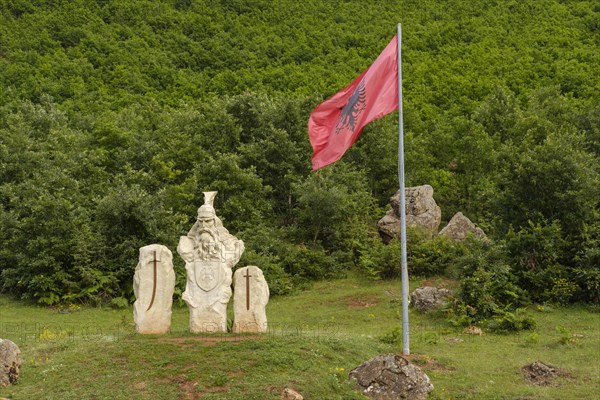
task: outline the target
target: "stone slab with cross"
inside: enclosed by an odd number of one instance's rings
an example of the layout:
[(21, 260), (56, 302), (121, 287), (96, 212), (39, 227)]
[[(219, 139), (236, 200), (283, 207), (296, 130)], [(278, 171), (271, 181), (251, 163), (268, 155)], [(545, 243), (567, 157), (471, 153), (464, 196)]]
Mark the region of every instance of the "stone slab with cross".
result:
[(175, 276), (171, 251), (165, 246), (158, 244), (153, 244), (139, 248), (139, 261), (135, 270), (133, 286), (136, 299), (134, 306), (134, 320), (136, 332), (144, 334), (162, 334), (170, 332), (171, 324), (172, 306), (175, 283)]
[(247, 266), (236, 270), (233, 278), (234, 290), (234, 322), (233, 329), (235, 333), (263, 333), (267, 331), (267, 323), (266, 308), (269, 298), (269, 288), (262, 271), (256, 266)]

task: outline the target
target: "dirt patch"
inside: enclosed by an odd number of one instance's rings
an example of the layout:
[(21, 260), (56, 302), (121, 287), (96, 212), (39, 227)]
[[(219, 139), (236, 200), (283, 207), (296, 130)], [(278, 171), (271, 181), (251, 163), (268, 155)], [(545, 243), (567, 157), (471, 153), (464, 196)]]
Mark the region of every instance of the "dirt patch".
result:
[(127, 356), (121, 355), (115, 355), (117, 356), (113, 356), (112, 359), (113, 363), (118, 364), (125, 364), (129, 361)]
[(204, 394), (209, 393), (218, 393), (227, 392), (228, 390), (229, 389), (225, 386), (212, 386), (214, 387), (209, 387), (205, 388), (200, 392), (199, 393), (202, 398), (203, 393)]
[(555, 387), (559, 385), (554, 381), (559, 377), (569, 377), (569, 374), (565, 371), (561, 369), (544, 363), (540, 361), (536, 361), (521, 368), (524, 379), (530, 384), (540, 386), (548, 386)]
[(408, 360), (415, 365), (422, 369), (426, 371), (451, 372), (455, 370), (454, 368), (448, 367), (444, 365), (436, 360), (426, 355), (414, 354), (409, 355), (402, 355), (402, 357)]
[(343, 302), (345, 303), (347, 307), (352, 309), (367, 308), (377, 305), (379, 303), (379, 299), (373, 296), (369, 297), (360, 297), (351, 296), (343, 298)]
[[(205, 394), (214, 393), (223, 393), (229, 391), (228, 383), (224, 381), (222, 385), (218, 384), (210, 386), (202, 386), (198, 380), (189, 380), (186, 374), (182, 374), (172, 377), (159, 378), (156, 382), (163, 383), (168, 383), (175, 384), (179, 387), (180, 393), (179, 400), (195, 400), (202, 399)], [(245, 370), (237, 370), (226, 373), (227, 378), (234, 378), (239, 377), (245, 374)], [(142, 382), (134, 384), (134, 388), (142, 391), (146, 389), (146, 384)], [(188, 370), (192, 368), (197, 368), (197, 365), (185, 367), (184, 370)]]
[(182, 347), (186, 347), (191, 345), (195, 343), (200, 343), (206, 346), (213, 346), (223, 342), (229, 342), (238, 343), (244, 340), (259, 340), (264, 338), (264, 336), (256, 335), (237, 335), (233, 336), (201, 336), (179, 337), (165, 337), (158, 339), (162, 343), (174, 344)]
[(176, 383), (179, 387), (181, 393), (179, 397), (180, 400), (195, 400), (201, 398), (201, 393), (196, 391), (196, 387), (199, 383), (196, 381), (192, 381), (188, 380), (186, 375), (180, 375), (170, 379), (171, 382)]
[(189, 380), (185, 374), (182, 374), (177, 376), (172, 377), (160, 378), (157, 381), (160, 383), (170, 383), (175, 384), (179, 387), (180, 393), (179, 400), (196, 400), (202, 398), (202, 392), (195, 390), (199, 382)]
[(227, 376), (231, 378), (236, 377), (237, 377), (241, 376), (245, 374), (245, 371), (243, 370), (239, 370), (237, 371), (231, 371), (227, 373)]
[[(198, 381), (193, 381), (189, 380), (185, 374), (179, 374), (181, 375), (170, 377), (165, 377), (157, 378), (155, 382), (162, 384), (174, 384), (178, 386), (180, 391), (179, 400), (196, 400), (201, 398), (202, 392), (195, 390), (198, 385)], [(132, 385), (135, 389), (144, 392), (147, 388), (147, 382), (138, 382)]]

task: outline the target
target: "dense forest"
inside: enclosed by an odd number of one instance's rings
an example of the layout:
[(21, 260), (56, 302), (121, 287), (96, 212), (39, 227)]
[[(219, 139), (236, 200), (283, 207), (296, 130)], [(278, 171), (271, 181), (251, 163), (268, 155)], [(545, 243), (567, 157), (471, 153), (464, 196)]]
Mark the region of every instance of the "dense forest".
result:
[[(397, 113), (368, 125), (353, 148), (338, 163), (313, 173), (310, 169), (311, 152), (306, 125), (311, 110), (321, 101), (341, 89), (371, 64), (402, 24), (404, 115), (407, 186), (430, 184), (446, 221), (459, 210), (484, 229), (492, 241), (457, 244), (409, 235), (409, 272), (415, 276), (445, 274), (461, 279), (461, 297), (454, 310), (459, 318), (477, 319), (532, 302), (600, 302), (600, 4), (594, 1), (560, 0), (512, 1), (360, 0), (2, 0), (0, 8), (0, 291), (44, 304), (80, 302), (125, 304), (133, 299), (132, 278), (140, 246), (159, 242), (175, 250), (179, 236), (187, 233), (203, 200), (202, 191), (219, 190), (215, 206), (226, 227), (247, 245), (241, 265), (253, 264), (262, 267), (274, 294), (286, 294), (313, 280), (360, 270), (377, 279), (399, 275), (398, 243), (384, 246), (374, 227), (397, 188)], [(175, 257), (180, 291), (186, 278), (182, 262)]]

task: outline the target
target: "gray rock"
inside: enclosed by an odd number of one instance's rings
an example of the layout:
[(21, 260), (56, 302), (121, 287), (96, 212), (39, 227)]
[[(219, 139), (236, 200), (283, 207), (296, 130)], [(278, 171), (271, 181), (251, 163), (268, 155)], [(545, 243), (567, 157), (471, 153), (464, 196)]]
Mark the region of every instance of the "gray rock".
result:
[(20, 357), (20, 350), (14, 342), (6, 339), (0, 339), (0, 388), (6, 387), (11, 384), (14, 384), (18, 380), (21, 362)]
[(380, 219), (377, 225), (379, 233), (384, 243), (389, 243), (393, 239), (399, 237), (400, 227), (400, 220), (393, 209), (389, 209), (384, 217)]
[(443, 306), (453, 294), (450, 290), (443, 288), (430, 287), (428, 286), (415, 289), (411, 296), (411, 305), (420, 312), (427, 312), (437, 310)]
[(362, 391), (365, 395), (373, 399), (380, 400), (404, 399), (411, 400), (417, 400), (426, 399), (429, 393), (434, 389), (428, 377), (421, 369), (411, 363), (400, 355), (391, 354), (378, 356), (364, 363), (350, 372), (349, 377), (356, 380)]
[(568, 376), (569, 374), (558, 368), (544, 363), (538, 360), (521, 368), (525, 380), (531, 384), (541, 386), (556, 386), (555, 379), (561, 376)]
[[(441, 210), (433, 198), (433, 188), (429, 185), (405, 188), (405, 199), (406, 205), (405, 209), (407, 226), (419, 227), (423, 229), (430, 238), (437, 234), (441, 220)], [(379, 232), (383, 240), (387, 243), (393, 238), (397, 238), (400, 228), (400, 190), (390, 199), (391, 208), (386, 214), (378, 223)]]
[(457, 212), (452, 218), (447, 225), (439, 233), (440, 237), (444, 235), (454, 240), (459, 241), (465, 240), (469, 233), (473, 235), (478, 238), (486, 238), (484, 231), (471, 222), (469, 219), (460, 212)]

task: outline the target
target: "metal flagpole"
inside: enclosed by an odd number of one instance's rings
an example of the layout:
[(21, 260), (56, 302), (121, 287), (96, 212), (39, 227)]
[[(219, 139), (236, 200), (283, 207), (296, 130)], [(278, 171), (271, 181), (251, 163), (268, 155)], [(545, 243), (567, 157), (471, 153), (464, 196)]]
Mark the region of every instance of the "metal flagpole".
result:
[(408, 302), (408, 295), (409, 287), (407, 265), (406, 234), (406, 216), (405, 195), (404, 172), (404, 154), (403, 131), (403, 117), (402, 94), (401, 43), (401, 24), (397, 24), (398, 51), (397, 59), (398, 67), (398, 95), (399, 117), (399, 136), (398, 159), (398, 168), (400, 192), (400, 230), (401, 252), (401, 272), (402, 294), (402, 351), (403, 355), (410, 355), (409, 342)]

